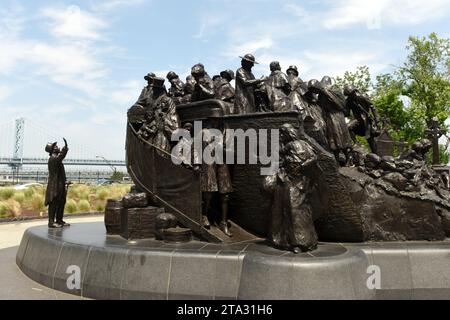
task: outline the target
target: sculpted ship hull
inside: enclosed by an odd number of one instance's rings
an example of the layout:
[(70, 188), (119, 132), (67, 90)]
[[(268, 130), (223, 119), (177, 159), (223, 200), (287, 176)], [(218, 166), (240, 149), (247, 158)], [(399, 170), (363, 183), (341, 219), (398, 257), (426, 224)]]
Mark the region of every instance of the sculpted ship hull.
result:
[[(169, 154), (161, 152), (137, 135), (138, 128), (128, 122), (127, 131), (127, 165), (129, 173), (136, 185), (148, 194), (155, 204), (166, 208), (166, 211), (175, 214), (183, 225), (192, 229), (194, 233), (206, 240), (216, 242), (227, 241), (224, 237), (202, 227), (201, 222), (202, 214), (201, 183), (199, 174), (182, 166), (174, 165)], [(317, 178), (313, 197), (314, 219), (320, 235), (324, 234), (327, 239), (329, 234), (335, 241), (364, 242), (363, 228), (360, 213), (341, 177), (333, 155), (326, 151), (312, 139), (305, 134), (303, 138), (308, 140), (318, 154), (319, 164), (315, 174)], [(263, 191), (263, 183), (266, 176), (261, 175), (261, 165), (258, 160), (258, 164), (248, 164), (230, 165), (234, 190), (230, 199), (230, 219), (239, 226), (258, 237), (265, 237), (268, 232), (271, 213), (271, 201)], [(216, 100), (207, 100), (200, 102), (178, 106), (177, 110), (181, 124), (198, 120), (204, 122), (204, 128), (208, 117), (221, 116), (225, 126), (231, 129), (253, 129), (258, 133), (258, 129), (278, 129), (287, 122), (300, 129), (299, 116), (298, 112), (259, 113), (243, 115), (227, 115), (229, 106), (224, 102)], [(268, 155), (271, 155), (269, 142)], [(246, 149), (248, 159), (248, 143)]]
[[(315, 225), (320, 241), (349, 242), (407, 240), (441, 240), (450, 234), (450, 197), (433, 195), (431, 191), (425, 194), (398, 192), (391, 183), (384, 180), (378, 180), (358, 171), (357, 167), (349, 168), (340, 168), (335, 161), (333, 155), (325, 150), (306, 134), (302, 133), (302, 137), (312, 145), (318, 156), (318, 164), (314, 170), (315, 181), (311, 201)], [(170, 155), (157, 149), (139, 136), (135, 125), (128, 123), (127, 130), (127, 165), (129, 173), (136, 185), (148, 194), (154, 203), (165, 208), (167, 212), (175, 214), (181, 223), (192, 230), (198, 236), (208, 241), (216, 242), (245, 240), (246, 237), (229, 240), (223, 234), (202, 228), (202, 202), (201, 181), (199, 173), (173, 163)], [(256, 236), (263, 238), (267, 236), (271, 213), (271, 201), (263, 191), (263, 183), (265, 176), (261, 175), (261, 165), (258, 160), (258, 164), (242, 164), (230, 165), (234, 190), (230, 199), (230, 218), (235, 224), (235, 228), (241, 227)], [(226, 115), (229, 111), (229, 105), (219, 100), (207, 100), (200, 102), (178, 106), (177, 111), (182, 125), (187, 122), (202, 121), (205, 128), (208, 117), (221, 116), (226, 128), (249, 130), (269, 129), (278, 129), (287, 122), (301, 129), (298, 112), (261, 113), (242, 115)], [(249, 147), (246, 141), (247, 160)]]

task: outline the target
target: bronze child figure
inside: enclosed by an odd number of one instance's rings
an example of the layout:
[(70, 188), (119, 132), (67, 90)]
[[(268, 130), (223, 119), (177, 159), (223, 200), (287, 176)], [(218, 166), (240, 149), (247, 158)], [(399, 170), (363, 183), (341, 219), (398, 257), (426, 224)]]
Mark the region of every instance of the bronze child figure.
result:
[(48, 206), (48, 215), (49, 219), (48, 226), (50, 228), (61, 228), (65, 226), (69, 226), (69, 224), (63, 221), (64, 209), (66, 202), (67, 190), (67, 186), (65, 170), (63, 163), (69, 149), (68, 148), (66, 139), (64, 139), (65, 145), (62, 149), (59, 149), (56, 142), (47, 144), (45, 150), (50, 155), (48, 163), (49, 176), (47, 188), (46, 192), (45, 205)]

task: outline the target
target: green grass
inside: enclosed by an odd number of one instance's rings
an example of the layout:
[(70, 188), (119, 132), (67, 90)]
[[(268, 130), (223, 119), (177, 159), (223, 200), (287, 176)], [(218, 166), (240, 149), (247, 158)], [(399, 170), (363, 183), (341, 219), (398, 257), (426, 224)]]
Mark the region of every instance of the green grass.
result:
[[(67, 213), (78, 213), (94, 211), (103, 212), (105, 208), (107, 199), (121, 199), (123, 195), (130, 191), (130, 185), (116, 184), (105, 186), (86, 185), (82, 184), (78, 185), (76, 184), (69, 187), (65, 211)], [(24, 190), (15, 190), (9, 187), (0, 187), (0, 217), (5, 217), (20, 216), (24, 210), (29, 214), (30, 212), (34, 215), (39, 215), (47, 212), (48, 208), (44, 204), (46, 187), (31, 187)]]

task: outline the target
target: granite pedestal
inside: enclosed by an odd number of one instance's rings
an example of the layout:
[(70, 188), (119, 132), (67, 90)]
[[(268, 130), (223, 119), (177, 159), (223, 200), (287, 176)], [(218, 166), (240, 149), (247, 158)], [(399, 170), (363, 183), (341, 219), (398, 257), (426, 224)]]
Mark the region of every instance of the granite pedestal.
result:
[[(152, 239), (129, 241), (117, 236), (107, 236), (103, 222), (75, 224), (62, 230), (50, 229), (44, 226), (29, 228), (24, 235), (16, 259), (18, 267), (29, 277), (44, 285), (64, 292), (95, 299), (313, 299), (450, 299), (450, 241), (354, 244), (321, 243), (316, 251), (296, 255), (269, 247), (261, 240), (250, 241), (228, 245), (212, 244), (197, 241), (181, 244), (166, 243)], [(81, 272), (79, 289), (69, 289), (66, 282), (71, 274), (69, 266), (77, 266)], [(380, 271), (380, 288), (374, 289), (367, 285), (372, 265), (378, 266)]]

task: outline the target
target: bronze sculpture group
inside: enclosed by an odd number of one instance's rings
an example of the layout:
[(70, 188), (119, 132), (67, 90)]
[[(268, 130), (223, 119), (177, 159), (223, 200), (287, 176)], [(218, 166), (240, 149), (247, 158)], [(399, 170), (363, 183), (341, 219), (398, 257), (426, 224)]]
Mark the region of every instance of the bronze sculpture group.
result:
[[(424, 162), (425, 153), (430, 149), (423, 146), (420, 151), (410, 150), (408, 155), (401, 155), (399, 159), (385, 159), (377, 156), (377, 146), (376, 139), (380, 132), (380, 122), (376, 108), (367, 96), (352, 86), (345, 86), (343, 92), (333, 86), (331, 78), (326, 76), (320, 81), (314, 79), (307, 82), (301, 81), (297, 66), (290, 66), (284, 74), (279, 62), (275, 61), (270, 64), (270, 76), (256, 79), (251, 70), (257, 62), (253, 55), (247, 54), (241, 57), (241, 67), (235, 73), (228, 69), (210, 78), (203, 64), (194, 65), (185, 85), (173, 71), (169, 72), (167, 78), (172, 85), (165, 96), (179, 106), (214, 99), (225, 102), (227, 115), (251, 115), (259, 113), (269, 113), (298, 112), (301, 128), (295, 128), (289, 124), (281, 126), (280, 157), (280, 167), (276, 174), (267, 177), (263, 184), (263, 190), (271, 199), (272, 205), (270, 223), (267, 239), (277, 247), (295, 252), (312, 250), (316, 247), (318, 239), (314, 226), (313, 215), (309, 199), (317, 176), (312, 168), (319, 165), (318, 158), (317, 145), (334, 156), (336, 163), (341, 167), (355, 166), (375, 177), (381, 178), (386, 174), (389, 180), (393, 177), (388, 173), (409, 177), (411, 170), (415, 172), (412, 179), (424, 181), (424, 168), (419, 175), (416, 168)], [(214, 193), (218, 193), (221, 216), (219, 227), (227, 236), (231, 237), (228, 220), (228, 200), (233, 191), (231, 169), (225, 163), (214, 165), (204, 165), (200, 168), (203, 199), (202, 220), (203, 227), (210, 228), (211, 224), (208, 218), (211, 200)], [(138, 113), (137, 109), (146, 110), (147, 118), (157, 110), (156, 103), (151, 99), (140, 99), (129, 111), (129, 118)], [(179, 125), (172, 105), (169, 112), (162, 113), (162, 117), (170, 124), (164, 134), (167, 138)], [(169, 152), (170, 146), (145, 134), (145, 128), (149, 126), (149, 120), (146, 120), (140, 132), (142, 138), (159, 148)], [(354, 148), (357, 135), (366, 139), (371, 151), (367, 154), (362, 154)], [(224, 130), (219, 118), (209, 117), (208, 128), (202, 133), (207, 136), (209, 128)], [(153, 80), (160, 88), (163, 80), (153, 76)], [(413, 158), (422, 160), (421, 164), (409, 163)], [(229, 83), (235, 79), (235, 88)], [(314, 140), (304, 139), (305, 135)], [(311, 143), (316, 144), (313, 149)]]
[[(392, 234), (388, 227), (379, 234), (372, 233), (380, 227), (364, 225), (372, 218), (374, 224), (379, 223), (375, 206), (370, 198), (374, 194), (384, 197), (390, 195), (437, 202), (442, 208), (431, 214), (441, 214), (443, 227), (448, 232), (450, 206), (448, 192), (449, 177), (435, 172), (426, 165), (426, 156), (431, 147), (429, 139), (418, 142), (397, 158), (377, 156), (377, 138), (380, 134), (380, 121), (376, 108), (367, 96), (351, 86), (346, 86), (343, 91), (333, 86), (331, 78), (326, 76), (320, 81), (314, 79), (307, 82), (300, 79), (297, 66), (289, 66), (285, 74), (278, 61), (270, 63), (270, 76), (256, 79), (251, 70), (257, 62), (252, 54), (241, 57), (241, 67), (236, 72), (225, 70), (211, 78), (201, 63), (194, 65), (184, 84), (173, 70), (166, 75), (171, 85), (167, 91), (163, 79), (150, 72), (144, 77), (148, 84), (143, 90), (137, 101), (128, 111), (127, 155), (130, 174), (155, 203), (161, 204), (183, 218), (184, 226), (201, 226), (193, 232), (205, 236), (201, 229), (210, 230), (215, 222), (208, 218), (214, 206), (220, 217), (216, 225), (227, 238), (234, 237), (229, 219), (230, 201), (234, 198), (232, 209), (240, 205), (235, 202), (249, 199), (236, 197), (233, 166), (222, 163), (195, 165), (193, 159), (184, 159), (182, 165), (193, 173), (164, 181), (164, 177), (158, 178), (158, 174), (169, 176), (178, 169), (173, 168), (160, 172), (152, 167), (153, 162), (161, 166), (164, 157), (170, 158), (174, 144), (170, 137), (179, 128), (184, 128), (193, 136), (193, 121), (201, 120), (207, 126), (201, 132), (203, 143), (208, 144), (211, 129), (225, 131), (224, 117), (237, 124), (237, 128), (249, 128), (260, 114), (269, 119), (287, 114), (296, 123), (280, 123), (280, 163), (277, 171), (258, 182), (248, 181), (271, 201), (266, 238), (275, 247), (296, 252), (316, 249), (319, 237), (328, 237), (328, 230), (343, 228), (341, 236), (346, 239), (399, 239), (410, 231), (412, 240), (421, 237), (433, 239), (442, 237), (443, 231), (433, 230), (424, 236), (419, 225), (414, 231), (395, 230)], [(192, 217), (186, 217), (176, 199), (190, 187), (199, 187), (191, 181), (197, 172), (202, 205), (196, 206), (195, 192), (191, 190), (185, 209), (195, 212)], [(354, 200), (349, 192), (341, 190), (342, 195), (336, 194), (346, 180), (359, 184), (354, 188), (379, 188), (380, 192), (370, 194), (364, 199)], [(375, 215), (366, 220), (360, 212), (362, 201), (368, 201), (368, 211), (373, 210)], [(357, 136), (365, 137), (371, 152), (362, 151), (355, 143)], [(348, 212), (351, 217), (341, 223), (331, 216), (337, 212)], [(145, 142), (145, 146), (138, 150), (138, 142), (130, 143), (128, 135), (134, 133), (139, 141)], [(359, 230), (354, 237), (347, 232), (345, 222)], [(327, 211), (328, 217), (319, 217), (316, 211)], [(193, 218), (197, 207), (201, 210), (200, 218)], [(155, 149), (156, 154), (146, 155), (148, 147)], [(141, 178), (134, 172), (136, 168), (147, 178)], [(214, 114), (216, 106), (220, 106), (221, 115)], [(235, 79), (235, 87), (230, 83)], [(246, 181), (238, 181), (241, 186)]]

